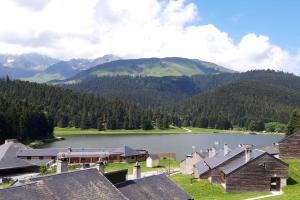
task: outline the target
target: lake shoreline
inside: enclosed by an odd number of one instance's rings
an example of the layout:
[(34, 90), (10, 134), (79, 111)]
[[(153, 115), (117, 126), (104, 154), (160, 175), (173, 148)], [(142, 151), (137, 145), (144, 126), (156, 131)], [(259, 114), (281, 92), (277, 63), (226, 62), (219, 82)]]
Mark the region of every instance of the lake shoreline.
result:
[(282, 133), (260, 132), (252, 132), (245, 130), (223, 130), (204, 128), (185, 127), (181, 128), (176, 127), (172, 127), (168, 129), (160, 130), (161, 129), (145, 130), (140, 130), (142, 129), (134, 130), (113, 130), (99, 131), (95, 129), (92, 129), (82, 130), (78, 128), (60, 128), (56, 127), (54, 131), (55, 138), (56, 137), (64, 136), (89, 135), (151, 135), (180, 134), (232, 134), (255, 135), (262, 135), (279, 136), (283, 136), (286, 134)]

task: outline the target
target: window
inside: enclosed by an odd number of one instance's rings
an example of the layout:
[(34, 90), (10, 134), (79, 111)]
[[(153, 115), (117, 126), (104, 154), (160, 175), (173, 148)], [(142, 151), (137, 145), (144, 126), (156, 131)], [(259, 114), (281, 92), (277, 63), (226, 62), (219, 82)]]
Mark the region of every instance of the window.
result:
[(27, 156), (27, 160), (31, 160), (31, 156)]
[(43, 158), (43, 156), (39, 156), (39, 159), (42, 160)]
[(56, 157), (54, 156), (52, 156), (51, 159), (56, 159)]

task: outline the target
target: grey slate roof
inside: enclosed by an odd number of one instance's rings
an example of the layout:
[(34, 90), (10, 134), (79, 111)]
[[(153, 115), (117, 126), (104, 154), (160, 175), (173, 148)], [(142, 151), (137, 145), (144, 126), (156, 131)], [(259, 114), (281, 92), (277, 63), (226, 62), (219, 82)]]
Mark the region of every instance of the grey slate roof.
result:
[(245, 153), (244, 155), (237, 158), (232, 161), (231, 161), (222, 167), (221, 168), (221, 169), (225, 175), (228, 175), (236, 170), (241, 167), (245, 165), (251, 161), (256, 159), (261, 156), (268, 153), (265, 152), (260, 150), (254, 149), (253, 151), (252, 149), (251, 157), (249, 161), (247, 163), (245, 160)]
[(0, 200), (56, 200), (45, 184), (46, 183), (41, 182), (37, 183), (36, 181), (35, 183), (31, 183), (24, 185), (19, 186), (15, 186), (3, 189), (0, 189)]
[(197, 170), (199, 175), (202, 175), (209, 171), (210, 168), (209, 168), (204, 160), (202, 160), (198, 162), (193, 166), (195, 166)]
[(20, 159), (16, 157), (16, 153), (21, 149), (25, 149), (29, 148), (20, 143), (8, 143), (0, 146), (0, 170), (3, 169), (20, 168), (33, 166), (33, 165), (25, 160)]
[(35, 178), (30, 179), (33, 183), (23, 185), (4, 189), (0, 189), (0, 200), (20, 200), (26, 199), (35, 200), (39, 199), (46, 200), (80, 200), (84, 199), (89, 200), (95, 199), (108, 200), (114, 199), (119, 200), (127, 200), (127, 198), (111, 183), (102, 175), (98, 171), (97, 169), (88, 169), (79, 171), (64, 173), (53, 175)]
[(211, 158), (207, 157), (204, 159), (198, 162), (194, 165), (199, 175), (202, 175), (209, 171), (209, 169), (213, 169), (217, 167), (227, 161), (244, 152), (244, 149), (240, 147), (237, 147), (236, 149), (230, 150), (228, 154), (224, 155), (224, 151), (222, 149), (217, 152), (215, 156)]
[(237, 147), (229, 152), (229, 153), (224, 156), (224, 152), (222, 150), (217, 153), (214, 157), (210, 158), (208, 158), (204, 159), (204, 160), (211, 169), (213, 169), (217, 167), (226, 161), (238, 155), (244, 151), (244, 149), (240, 147)]
[(126, 156), (124, 157), (139, 155), (142, 153), (129, 147), (125, 145), (124, 145), (121, 147), (117, 148), (113, 150), (112, 149), (112, 153), (121, 153), (121, 156)]
[(162, 175), (156, 175), (139, 179), (127, 181), (116, 185), (116, 186), (128, 199), (133, 200), (183, 200), (192, 199), (191, 197), (180, 188), (165, 175), (161, 174)]
[[(124, 145), (124, 146), (117, 148), (71, 148), (71, 154), (76, 155), (81, 155), (87, 155), (108, 154), (120, 154), (123, 156), (128, 156), (139, 155), (143, 153), (145, 153), (133, 149), (129, 147)], [(56, 156), (60, 153), (65, 153), (69, 151), (68, 148), (47, 148), (43, 149), (23, 149), (17, 152), (17, 156), (21, 157), (25, 157), (29, 156), (33, 157), (44, 156)]]
[(268, 153), (272, 155), (278, 155), (279, 153), (279, 146), (278, 144), (274, 144), (272, 145), (257, 147), (257, 149), (259, 149)]

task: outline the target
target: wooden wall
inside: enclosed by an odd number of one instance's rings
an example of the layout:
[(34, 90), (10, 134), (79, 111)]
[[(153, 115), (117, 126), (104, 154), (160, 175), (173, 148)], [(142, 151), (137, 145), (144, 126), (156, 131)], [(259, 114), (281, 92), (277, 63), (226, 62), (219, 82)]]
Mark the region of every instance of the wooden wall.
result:
[[(249, 163), (235, 172), (234, 172), (226, 177), (226, 192), (244, 192), (265, 191), (270, 191), (270, 185), (271, 177), (275, 176), (286, 179), (288, 178), (288, 167), (275, 158), (267, 154)], [(262, 166), (265, 162), (266, 167)]]
[(279, 143), (279, 156), (283, 158), (300, 158), (300, 131), (299, 131), (288, 137), (284, 140), (280, 142)]

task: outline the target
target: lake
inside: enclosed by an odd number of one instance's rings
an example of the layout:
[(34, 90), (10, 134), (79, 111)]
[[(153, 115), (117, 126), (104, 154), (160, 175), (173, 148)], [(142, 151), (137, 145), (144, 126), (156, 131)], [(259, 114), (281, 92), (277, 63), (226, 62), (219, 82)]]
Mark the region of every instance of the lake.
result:
[(176, 153), (177, 160), (181, 160), (188, 154), (192, 152), (192, 146), (194, 146), (196, 151), (204, 150), (215, 145), (217, 149), (222, 148), (226, 142), (230, 148), (234, 148), (241, 144), (268, 145), (278, 141), (284, 137), (282, 136), (275, 136), (253, 135), (231, 134), (184, 134), (167, 134), (161, 135), (157, 134), (149, 135), (90, 135), (70, 136), (66, 136), (64, 140), (47, 144), (45, 147), (50, 148), (62, 148), (69, 147), (78, 148), (83, 147), (87, 148), (104, 147), (118, 147), (124, 144), (136, 149), (144, 149), (149, 151), (149, 153)]

